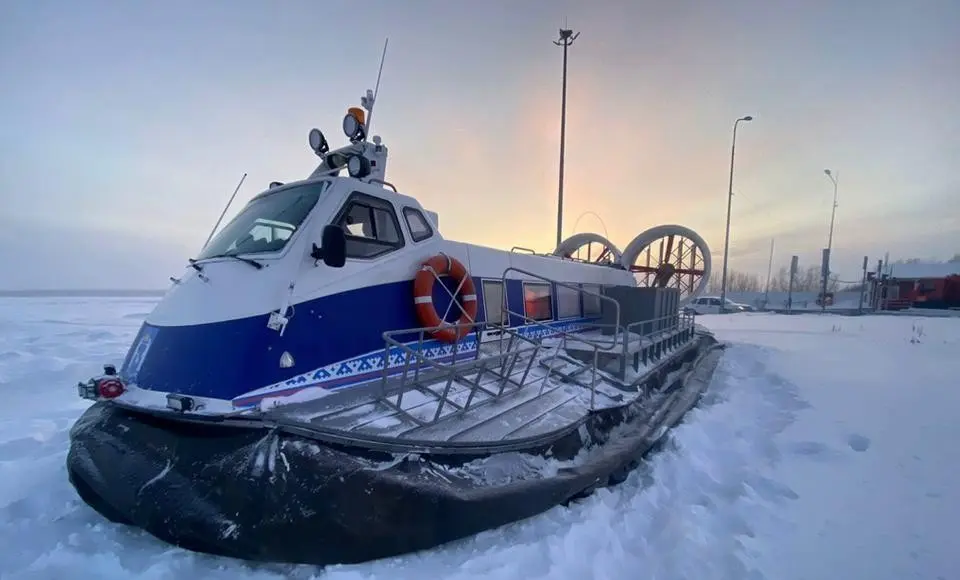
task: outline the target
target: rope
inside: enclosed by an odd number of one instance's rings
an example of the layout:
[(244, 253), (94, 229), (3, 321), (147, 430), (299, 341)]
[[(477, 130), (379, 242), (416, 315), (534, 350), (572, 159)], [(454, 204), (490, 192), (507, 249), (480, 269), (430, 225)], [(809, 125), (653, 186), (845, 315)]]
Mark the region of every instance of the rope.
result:
[[(441, 324), (449, 326), (452, 324), (447, 321), (447, 317), (453, 305), (456, 304), (462, 315), (466, 316), (470, 323), (476, 322), (466, 311), (464, 307), (457, 301), (456, 297), (459, 293), (467, 279), (467, 276), (461, 279), (456, 289), (451, 293), (435, 270), (429, 266), (423, 266), (430, 271), (434, 278), (447, 293), (450, 297), (450, 301), (444, 314), (441, 318)], [(447, 271), (452, 270), (452, 264), (451, 259), (447, 254), (440, 253), (447, 259)]]

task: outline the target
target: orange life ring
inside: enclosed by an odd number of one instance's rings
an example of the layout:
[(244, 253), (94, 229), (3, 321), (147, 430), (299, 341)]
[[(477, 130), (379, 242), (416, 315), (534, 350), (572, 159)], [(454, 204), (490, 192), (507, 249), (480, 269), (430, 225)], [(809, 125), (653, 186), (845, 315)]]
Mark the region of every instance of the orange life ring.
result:
[(423, 326), (434, 329), (429, 333), (439, 340), (450, 343), (455, 342), (470, 332), (470, 326), (458, 326), (454, 329), (451, 324), (443, 320), (433, 304), (433, 285), (441, 276), (448, 275), (457, 283), (457, 293), (462, 303), (461, 315), (455, 324), (460, 325), (470, 324), (476, 321), (478, 306), (475, 286), (464, 265), (455, 258), (440, 253), (423, 262), (414, 279), (414, 303), (417, 316)]

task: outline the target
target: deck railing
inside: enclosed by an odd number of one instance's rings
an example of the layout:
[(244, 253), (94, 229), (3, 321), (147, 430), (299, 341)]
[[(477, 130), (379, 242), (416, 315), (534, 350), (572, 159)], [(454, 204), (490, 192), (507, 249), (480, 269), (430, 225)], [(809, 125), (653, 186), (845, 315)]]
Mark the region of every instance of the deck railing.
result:
[[(485, 393), (484, 403), (498, 399), (508, 392), (507, 386), (524, 387), (546, 339), (556, 340), (551, 353), (538, 362), (546, 369), (539, 388), (542, 393), (550, 377), (559, 374), (556, 365), (559, 359), (564, 364), (576, 363), (590, 371), (589, 384), (576, 382), (590, 391), (590, 409), (595, 408), (597, 386), (601, 371), (611, 357), (618, 360), (618, 370), (612, 374), (625, 388), (634, 386), (627, 378), (627, 364), (635, 369), (660, 360), (664, 354), (692, 340), (695, 335), (695, 314), (682, 312), (624, 325), (620, 324), (620, 304), (612, 298), (571, 283), (559, 282), (521, 268), (509, 267), (504, 272), (501, 280), (505, 289), (508, 272), (513, 272), (591, 296), (613, 309), (615, 323), (578, 322), (575, 330), (560, 329), (556, 320), (544, 321), (531, 318), (523, 311), (511, 310), (506, 291), (501, 307), (508, 317), (508, 325), (484, 322), (476, 322), (390, 331), (382, 334), (385, 342), (382, 363), (381, 401), (418, 424), (427, 425), (440, 419), (445, 408), (455, 408), (447, 416), (461, 414), (477, 405), (476, 394)], [(437, 400), (437, 407), (431, 420), (419, 418), (403, 409), (403, 395), (414, 389)], [(426, 346), (433, 333), (441, 329), (454, 329), (457, 337), (452, 344)], [(461, 404), (451, 400), (450, 394), (455, 382), (470, 389), (465, 402)], [(535, 338), (509, 325), (518, 319), (524, 329), (534, 329)], [(499, 387), (491, 389), (482, 381), (491, 375)], [(523, 364), (520, 380), (512, 379), (518, 364)], [(427, 381), (433, 385), (443, 383), (442, 393), (429, 388)], [(600, 331), (600, 337), (584, 335), (590, 329)], [(571, 357), (570, 352), (577, 352), (579, 356)]]
[[(502, 397), (511, 383), (520, 389), (524, 384), (542, 346), (539, 342), (524, 336), (516, 330), (481, 322), (448, 325), (391, 331), (383, 333), (385, 344), (382, 361), (381, 401), (420, 425), (425, 425), (439, 420), (445, 407), (450, 406), (456, 410), (451, 414), (462, 414), (472, 407), (478, 392), (486, 393), (488, 402)], [(437, 399), (437, 408), (431, 421), (425, 421), (402, 409), (403, 395), (412, 389)], [(425, 343), (431, 339), (427, 336), (440, 329), (455, 329), (457, 338), (450, 346), (450, 356), (431, 357), (426, 355)], [(463, 405), (450, 400), (450, 392), (455, 382), (471, 389)], [(511, 378), (524, 355), (529, 355), (519, 382)], [(499, 386), (496, 390), (489, 389), (482, 381), (489, 374)], [(433, 384), (444, 382), (442, 393), (438, 393), (423, 384), (428, 380)], [(417, 342), (403, 342), (396, 337), (416, 334)], [(497, 330), (496, 338), (484, 340), (483, 333), (487, 330)], [(393, 357), (403, 355), (403, 364), (391, 365)], [(462, 328), (469, 332), (460, 337)], [(390, 399), (394, 394), (397, 398), (396, 403)], [(390, 384), (390, 378), (395, 378), (395, 384)]]

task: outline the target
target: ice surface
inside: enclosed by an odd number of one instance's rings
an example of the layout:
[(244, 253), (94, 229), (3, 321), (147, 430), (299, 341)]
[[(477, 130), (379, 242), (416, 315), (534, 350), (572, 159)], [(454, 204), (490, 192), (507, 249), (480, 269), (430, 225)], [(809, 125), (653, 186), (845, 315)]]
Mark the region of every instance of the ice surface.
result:
[[(960, 404), (960, 320), (893, 317), (782, 316), (761, 314), (699, 317), (700, 321), (730, 343), (704, 401), (672, 435), (665, 449), (652, 457), (622, 485), (526, 521), (424, 553), (361, 565), (328, 568), (252, 564), (201, 555), (170, 547), (141, 532), (106, 522), (81, 502), (67, 481), (64, 465), (70, 425), (88, 404), (76, 396), (75, 383), (100, 372), (103, 362), (120, 363), (153, 299), (0, 298), (0, 577), (4, 580), (81, 578), (200, 579), (417, 579), (432, 578), (707, 579), (956, 578), (960, 566), (953, 524), (960, 516), (960, 487), (956, 483), (960, 458), (960, 422), (955, 418)], [(536, 461), (505, 457), (488, 465), (483, 477), (510, 478), (543, 466)]]

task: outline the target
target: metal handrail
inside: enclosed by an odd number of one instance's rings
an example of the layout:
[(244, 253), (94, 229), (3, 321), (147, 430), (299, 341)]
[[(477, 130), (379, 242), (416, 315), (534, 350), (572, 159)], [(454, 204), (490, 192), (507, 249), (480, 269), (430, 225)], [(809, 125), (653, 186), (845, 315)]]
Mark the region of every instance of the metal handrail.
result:
[[(474, 321), (466, 323), (452, 323), (429, 327), (420, 327), (382, 332), (382, 338), (398, 347), (409, 348), (408, 344), (397, 341), (394, 337), (398, 335), (405, 335), (417, 333), (418, 337), (417, 344), (418, 350), (422, 350), (424, 341), (428, 339), (427, 334), (432, 334), (440, 330), (449, 329), (458, 330), (464, 328), (471, 329), (473, 334), (478, 335), (478, 344), (480, 343), (479, 336), (482, 331), (494, 331), (499, 333), (499, 341), (502, 347), (503, 336), (507, 335), (532, 344), (538, 343), (507, 326), (487, 321)], [(458, 337), (453, 344), (457, 348), (462, 339), (457, 332)]]
[[(645, 361), (649, 353), (649, 349), (661, 344), (655, 337), (666, 335), (676, 336), (686, 331), (695, 329), (695, 318), (693, 314), (678, 312), (677, 314), (673, 314), (657, 318), (650, 321), (645, 321), (634, 323), (627, 325), (627, 334), (624, 341), (623, 360), (627, 358), (629, 335), (634, 332), (629, 329), (632, 327), (651, 324), (658, 326), (658, 322), (666, 320), (676, 320), (676, 325), (671, 325), (667, 328), (655, 328), (647, 332), (637, 333), (641, 342), (640, 351)], [(642, 344), (643, 341), (647, 341), (647, 344)]]
[[(625, 326), (601, 323), (590, 323), (589, 326), (596, 329), (614, 328), (614, 338), (623, 337), (619, 347), (615, 349), (616, 343), (609, 346), (599, 345), (595, 342), (578, 335), (573, 335), (571, 339), (576, 343), (583, 344), (593, 347), (594, 355), (598, 355), (600, 350), (610, 353), (619, 350), (620, 360), (620, 372), (625, 374), (631, 344), (638, 340), (640, 344), (640, 352), (644, 353), (657, 343), (657, 337), (666, 333), (679, 333), (695, 326), (694, 315), (678, 312), (653, 319), (632, 323)], [(662, 322), (677, 320), (677, 324), (671, 325), (667, 328), (659, 328)], [(648, 331), (642, 329), (647, 326), (654, 327)], [(641, 328), (641, 332), (637, 332), (637, 327)], [(645, 340), (651, 344), (644, 344)], [(566, 348), (566, 339), (563, 344)]]
[[(515, 313), (509, 309), (508, 294), (506, 290), (507, 273), (512, 271), (538, 279), (546, 282), (577, 291), (577, 292), (597, 297), (602, 301), (606, 301), (612, 304), (616, 313), (614, 326), (619, 328), (620, 314), (620, 306), (617, 301), (602, 294), (589, 291), (578, 285), (564, 282), (560, 282), (535, 273), (512, 266), (504, 270), (501, 278), (502, 288), (504, 288), (502, 305), (507, 312), (519, 316), (526, 323), (531, 323), (557, 330), (550, 326), (534, 319), (528, 317), (524, 314)], [(614, 337), (612, 345), (616, 344), (616, 334)], [(557, 331), (566, 335), (563, 331)], [(588, 341), (588, 343), (593, 343), (593, 341)]]
[[(384, 402), (420, 425), (428, 424), (402, 409), (405, 382), (409, 378), (411, 362), (415, 362), (411, 387), (423, 391), (419, 384), (421, 371), (432, 369), (437, 372), (436, 382), (446, 381), (442, 395), (427, 389), (436, 399), (438, 403), (432, 422), (438, 421), (444, 408), (448, 405), (455, 408), (454, 414), (466, 412), (470, 407), (477, 390), (486, 392), (492, 399), (499, 398), (503, 393), (517, 362), (522, 355), (530, 353), (530, 359), (526, 364), (520, 384), (524, 384), (541, 345), (511, 329), (497, 328), (501, 333), (499, 339), (499, 352), (485, 355), (479, 369), (476, 381), (466, 380), (472, 391), (462, 407), (448, 398), (453, 383), (461, 372), (457, 365), (470, 360), (470, 357), (457, 359), (457, 354), (461, 352), (461, 338), (458, 333), (453, 345), (453, 353), (450, 361), (442, 362), (425, 356), (423, 345), (427, 334), (440, 329), (455, 328), (472, 328), (477, 331), (477, 345), (472, 357), (474, 362), (480, 359), (481, 343), (479, 331), (490, 326), (484, 322), (471, 322), (419, 328), (388, 331), (381, 334), (385, 342), (381, 383), (381, 396)], [(387, 384), (391, 375), (390, 358), (392, 348), (404, 354), (404, 363), (392, 368), (399, 369), (400, 379), (396, 404), (388, 400)], [(499, 379), (500, 387), (497, 392), (488, 390), (480, 384), (480, 375), (490, 371)], [(396, 335), (415, 333), (419, 334), (415, 347), (395, 339)], [(519, 340), (533, 346), (513, 348)], [(504, 334), (509, 336), (508, 346), (504, 348)], [(487, 367), (491, 364), (499, 365), (498, 371)]]
[[(554, 371), (553, 365), (558, 357), (561, 344), (566, 351), (567, 340), (571, 333), (528, 317), (525, 313), (521, 314), (510, 310), (507, 289), (507, 274), (512, 271), (527, 276), (555, 285), (573, 290), (581, 294), (593, 296), (600, 300), (609, 302), (615, 310), (615, 328), (620, 329), (620, 306), (618, 302), (604, 295), (587, 290), (580, 285), (555, 280), (536, 273), (513, 266), (510, 266), (503, 271), (501, 278), (502, 289), (504, 287), (502, 308), (510, 315), (519, 316), (526, 326), (530, 324), (549, 329), (553, 335), (560, 335), (561, 342), (557, 347), (547, 366), (547, 377)], [(598, 370), (597, 366), (600, 348), (612, 348), (616, 345), (618, 336), (616, 331), (608, 347), (606, 345), (606, 341), (596, 341), (580, 336), (576, 337), (578, 341), (593, 346), (593, 360), (590, 389), (590, 409), (594, 409)]]
[[(404, 372), (408, 371), (410, 356), (418, 362), (431, 367), (439, 371), (448, 372), (452, 369), (455, 370), (458, 363), (462, 364), (466, 359), (456, 360), (456, 350), (454, 353), (453, 360), (446, 362), (438, 361), (425, 356), (421, 351), (412, 348), (408, 345), (395, 340), (391, 337), (387, 337), (385, 341), (408, 355), (403, 366)], [(525, 350), (504, 351), (488, 355), (483, 358), (487, 359), (497, 359), (517, 354), (535, 350), (539, 345), (530, 341), (534, 346)], [(383, 374), (385, 378), (389, 378), (389, 368), (385, 368)], [(384, 349), (385, 353), (385, 357), (389, 357), (389, 346)], [(474, 355), (472, 360), (478, 360), (480, 356)], [(415, 371), (419, 371), (418, 367)]]
[(515, 246), (510, 249), (511, 253), (526, 253), (535, 256), (546, 258), (551, 258), (563, 261), (570, 261), (587, 265), (594, 265), (618, 268), (619, 269), (625, 269), (622, 265), (613, 260), (608, 262), (604, 261), (593, 261), (566, 255), (551, 253), (540, 253), (532, 249), (520, 246)]
[[(535, 340), (507, 325), (476, 321), (382, 332), (384, 342), (381, 395), (387, 403), (422, 426), (425, 422), (402, 409), (403, 388), (410, 376), (410, 364), (415, 363), (411, 389), (425, 390), (419, 383), (421, 371), (432, 370), (437, 372), (436, 382), (447, 382), (442, 394), (429, 390), (438, 401), (434, 422), (438, 420), (444, 407), (448, 405), (455, 407), (454, 415), (468, 411), (477, 390), (484, 391), (494, 399), (502, 395), (507, 384), (516, 381), (509, 378), (521, 355), (531, 353), (520, 384), (524, 384), (539, 350), (544, 347), (542, 338)], [(681, 312), (622, 326), (620, 322), (620, 305), (616, 300), (571, 283), (558, 282), (535, 273), (511, 266), (504, 270), (501, 281), (505, 289), (508, 272), (513, 271), (613, 303), (616, 324), (584, 323), (587, 328), (614, 328), (611, 339), (599, 340), (582, 335), (582, 331), (570, 332), (509, 309), (508, 293), (504, 292), (502, 306), (508, 316), (517, 316), (525, 327), (539, 327), (549, 331), (550, 336), (560, 339), (548, 360), (540, 360), (547, 369), (544, 381), (555, 372), (554, 366), (562, 351), (568, 350), (568, 340), (577, 342), (593, 361), (590, 385), (590, 408), (594, 409), (599, 370), (600, 351), (620, 355), (620, 371), (624, 379), (628, 357), (631, 344), (635, 344), (634, 335), (640, 340), (639, 351), (645, 362), (651, 354), (650, 348), (660, 349), (664, 341), (694, 327), (695, 315)], [(430, 334), (441, 329), (458, 330), (449, 361), (441, 361), (425, 356), (424, 344)], [(476, 381), (465, 377), (457, 365), (480, 359), (482, 347), (497, 343), (499, 352), (484, 352), (484, 363), (478, 366)], [(458, 404), (447, 398), (454, 380), (465, 381), (472, 391), (464, 404)], [(399, 371), (401, 375), (396, 404), (386, 399), (388, 379)], [(501, 384), (499, 391), (489, 390), (480, 384), (480, 377), (487, 372), (493, 373)], [(464, 339), (471, 334), (476, 334), (476, 346), (471, 353), (462, 348)], [(484, 330), (497, 331), (499, 340), (482, 340)], [(397, 351), (404, 354), (404, 362), (391, 367), (391, 360)], [(396, 337), (415, 333), (418, 341), (400, 341)], [(529, 348), (517, 347), (518, 342), (529, 344)], [(470, 331), (462, 336), (459, 331), (464, 328)], [(642, 344), (652, 337), (658, 337), (647, 344)], [(672, 322), (664, 328), (664, 321)], [(652, 356), (659, 357), (659, 349)]]
[[(693, 314), (678, 312), (679, 313), (666, 315), (650, 320), (636, 322), (626, 325), (625, 330), (631, 333), (635, 332), (631, 328), (647, 326), (651, 325), (656, 326), (663, 321), (677, 321), (677, 327), (679, 327), (682, 321), (693, 319)], [(663, 329), (654, 329), (650, 331), (638, 333), (642, 338), (663, 332)]]
[[(499, 342), (501, 353), (505, 352), (503, 348), (504, 334), (539, 347), (535, 341), (510, 328), (486, 322), (475, 321), (467, 323), (453, 323), (430, 327), (421, 327), (388, 331), (382, 333), (382, 337), (387, 345), (384, 349), (384, 374), (385, 378), (389, 375), (388, 362), (390, 345), (394, 346), (403, 351), (412, 351), (418, 359), (422, 359), (429, 364), (440, 367), (447, 366), (454, 366), (457, 362), (456, 354), (461, 351), (462, 339), (457, 331), (457, 338), (453, 344), (453, 360), (445, 363), (422, 356), (424, 342), (429, 339), (427, 335), (443, 329), (458, 329), (467, 328), (473, 330), (477, 337), (477, 349), (473, 356), (475, 361), (479, 356), (481, 340), (479, 334), (484, 330), (496, 330), (499, 334)], [(400, 335), (408, 335), (414, 333), (418, 334), (417, 348), (413, 349), (409, 344), (400, 341), (393, 337)], [(459, 362), (463, 362), (462, 357)]]

